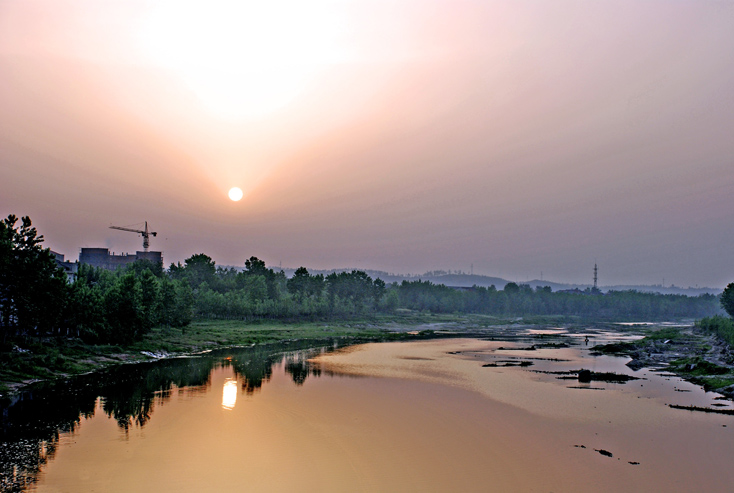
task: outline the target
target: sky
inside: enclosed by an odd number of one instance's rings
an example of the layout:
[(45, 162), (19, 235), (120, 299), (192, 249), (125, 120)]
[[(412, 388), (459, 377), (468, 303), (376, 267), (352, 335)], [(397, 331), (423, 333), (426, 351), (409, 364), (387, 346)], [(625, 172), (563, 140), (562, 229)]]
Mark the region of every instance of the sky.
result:
[[(221, 265), (241, 266), (253, 254), (272, 266), (369, 269), (416, 274), (435, 269), (468, 271), (518, 281), (541, 278), (558, 282), (590, 283), (596, 262), (601, 285), (640, 284), (723, 287), (734, 278), (734, 2), (670, 0), (597, 1), (569, 0), (271, 0), (267, 3), (244, 0), (0, 0), (0, 215), (30, 216), (49, 247), (74, 261), (81, 247), (107, 247), (117, 253), (143, 249), (140, 237), (108, 226), (140, 226), (145, 220), (157, 234), (150, 249), (163, 251), (166, 265), (204, 252)], [(244, 199), (233, 203), (226, 194), (234, 185), (243, 189)]]

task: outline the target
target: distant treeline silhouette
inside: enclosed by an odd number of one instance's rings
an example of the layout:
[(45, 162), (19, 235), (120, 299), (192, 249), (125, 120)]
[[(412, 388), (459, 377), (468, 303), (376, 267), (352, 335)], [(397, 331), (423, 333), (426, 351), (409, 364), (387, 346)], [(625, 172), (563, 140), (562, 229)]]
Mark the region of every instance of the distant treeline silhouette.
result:
[(255, 256), (245, 261), (243, 270), (218, 267), (210, 256), (200, 253), (168, 267), (141, 260), (113, 272), (85, 265), (80, 266), (75, 280), (69, 284), (49, 250), (41, 247), (43, 237), (38, 235), (29, 218), (23, 217), (20, 227), (12, 214), (0, 224), (0, 325), (4, 346), (9, 338), (50, 335), (78, 337), (89, 343), (128, 343), (140, 339), (154, 326), (185, 327), (194, 319), (281, 320), (285, 321), (351, 319), (393, 314), (400, 310), (450, 314), (472, 313), (508, 317), (560, 315), (602, 320), (655, 320), (684, 317), (697, 318), (721, 314), (718, 297), (708, 294), (695, 297), (626, 291), (602, 293), (592, 289), (582, 292), (552, 292), (550, 287), (532, 287), (510, 283), (498, 291), (494, 286), (457, 289), (421, 280), (407, 280), (389, 285), (360, 271), (312, 275), (302, 266), (289, 279), (282, 271), (276, 272)]

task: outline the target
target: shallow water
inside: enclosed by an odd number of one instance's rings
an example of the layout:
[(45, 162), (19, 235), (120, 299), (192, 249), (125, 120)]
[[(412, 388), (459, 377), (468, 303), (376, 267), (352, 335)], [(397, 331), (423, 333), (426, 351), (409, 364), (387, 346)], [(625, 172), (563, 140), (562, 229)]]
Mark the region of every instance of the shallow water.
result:
[[(122, 369), (97, 382), (67, 384), (66, 391), (40, 389), (4, 412), (2, 455), (3, 488), (45, 492), (114, 491), (451, 491), (593, 491), (690, 490), (729, 491), (734, 478), (729, 466), (734, 453), (734, 417), (670, 409), (667, 404), (708, 406), (730, 403), (674, 377), (644, 369), (634, 372), (624, 366), (625, 358), (591, 355), (582, 338), (557, 331), (547, 334), (528, 332), (511, 340), (451, 339), (302, 350), (296, 346), (251, 349)], [(581, 368), (630, 374), (641, 378), (624, 384), (599, 382), (583, 384), (557, 373)], [(594, 333), (595, 344), (615, 337), (615, 333)], [(571, 347), (539, 347), (560, 342), (573, 342)], [(524, 361), (531, 366), (506, 366)]]

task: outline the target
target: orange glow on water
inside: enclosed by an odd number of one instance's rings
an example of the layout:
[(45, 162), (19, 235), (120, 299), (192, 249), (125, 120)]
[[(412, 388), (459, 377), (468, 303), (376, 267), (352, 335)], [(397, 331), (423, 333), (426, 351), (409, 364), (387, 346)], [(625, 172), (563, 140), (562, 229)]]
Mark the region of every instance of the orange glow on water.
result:
[(236, 403), (238, 390), (238, 385), (237, 381), (229, 378), (227, 378), (224, 383), (223, 387), (222, 404), (222, 408), (228, 410), (234, 409)]

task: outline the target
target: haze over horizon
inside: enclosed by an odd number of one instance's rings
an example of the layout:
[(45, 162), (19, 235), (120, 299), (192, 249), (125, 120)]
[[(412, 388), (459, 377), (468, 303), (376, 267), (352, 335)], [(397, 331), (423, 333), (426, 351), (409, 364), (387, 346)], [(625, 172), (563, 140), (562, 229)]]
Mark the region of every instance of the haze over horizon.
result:
[[(458, 269), (513, 280), (543, 278), (562, 283), (589, 283), (595, 261), (604, 285), (659, 284), (721, 288), (734, 280), (734, 90), (734, 3), (654, 0), (606, 2), (503, 0), (395, 0), (238, 1), (104, 0), (0, 0), (0, 215), (28, 215), (46, 239), (45, 245), (75, 260), (81, 247), (107, 247), (116, 252), (142, 250), (142, 240), (134, 234), (107, 229), (145, 222), (159, 235), (151, 240), (151, 250), (163, 250), (166, 266), (203, 251), (221, 265), (242, 265), (252, 254), (272, 265), (321, 269), (348, 267), (406, 273)], [(241, 202), (230, 201), (226, 192), (235, 185), (245, 192)]]

